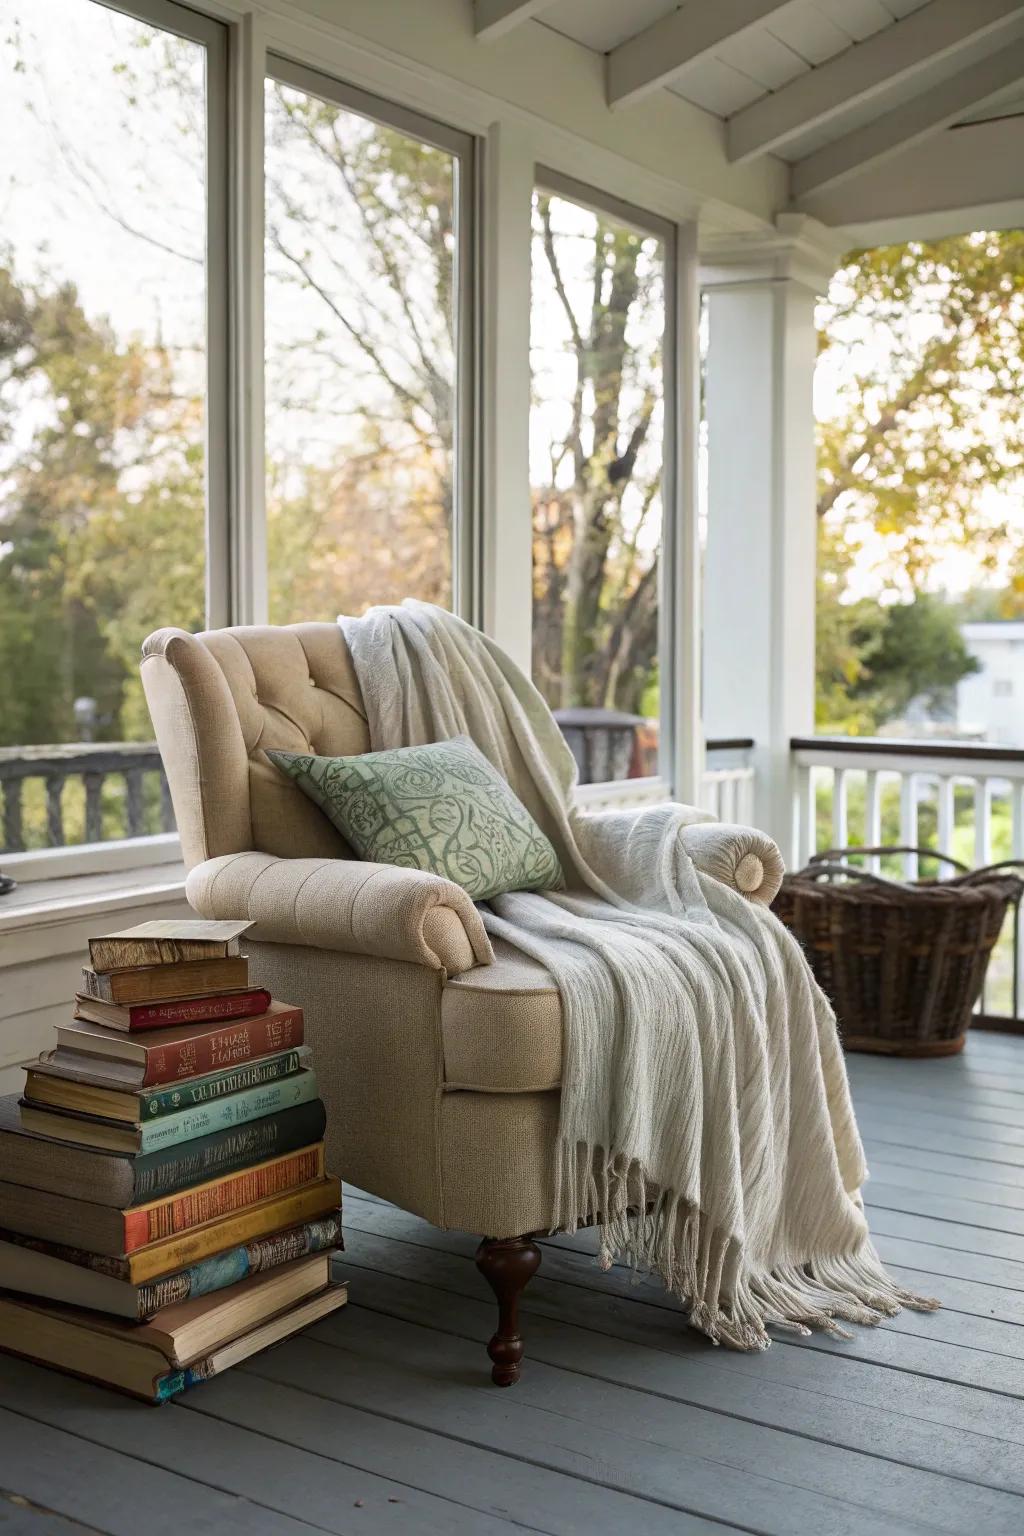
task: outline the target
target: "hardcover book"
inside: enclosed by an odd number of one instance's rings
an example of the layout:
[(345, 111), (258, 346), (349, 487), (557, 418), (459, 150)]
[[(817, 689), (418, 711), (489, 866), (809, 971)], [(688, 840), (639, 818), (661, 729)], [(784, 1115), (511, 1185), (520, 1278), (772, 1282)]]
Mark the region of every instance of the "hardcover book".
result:
[[(320, 1287), (285, 1309), (256, 1322), (253, 1326), (182, 1365), (168, 1358), (174, 1341), (164, 1331), (145, 1324), (119, 1323), (101, 1315), (10, 1296), (0, 1297), (0, 1347), (24, 1357), (121, 1390), (152, 1403), (163, 1402), (191, 1386), (208, 1379), (319, 1320), (346, 1303), (347, 1286), (321, 1282)], [(252, 1284), (277, 1277), (258, 1277)], [(302, 1281), (311, 1285), (313, 1273)], [(201, 1331), (193, 1326), (193, 1338)]]
[(101, 1001), (80, 993), (76, 995), (75, 1016), (98, 1025), (127, 1032), (165, 1028), (174, 1025), (243, 1019), (263, 1014), (271, 1007), (271, 995), (266, 989), (252, 988), (237, 992), (167, 1001), (161, 1003), (120, 1005)]
[[(325, 1110), (319, 1099), (191, 1141), (138, 1156), (95, 1150), (31, 1133), (24, 1124), (24, 1112), (14, 1095), (0, 1098), (0, 1169), (6, 1182), (60, 1195), (72, 1190), (82, 1201), (124, 1209), (196, 1186), (319, 1141), (325, 1131)], [(0, 1217), (0, 1225), (19, 1226)]]
[(137, 1158), (168, 1147), (178, 1146), (306, 1104), (319, 1096), (315, 1072), (306, 1070), (289, 1079), (249, 1089), (149, 1121), (132, 1123), (112, 1121), (62, 1107), (40, 1107), (26, 1097), (21, 1102), (21, 1124), (29, 1134), (96, 1149), (121, 1153)]
[(193, 920), (151, 920), (122, 931), (89, 939), (90, 961), (94, 970), (103, 973), (153, 965), (231, 957), (239, 955), (239, 938), (252, 924), (247, 921)]
[(83, 992), (87, 997), (118, 1004), (147, 1003), (191, 997), (200, 997), (244, 989), (248, 984), (248, 961), (243, 955), (221, 959), (188, 961), (170, 965), (152, 965), (104, 974), (96, 972), (91, 966), (83, 967)]
[(166, 1306), (219, 1291), (255, 1274), (262, 1273), (311, 1254), (339, 1251), (343, 1247), (341, 1211), (237, 1246), (159, 1279), (139, 1284), (95, 1266), (108, 1262), (88, 1253), (16, 1234), (0, 1234), (0, 1289), (83, 1307), (136, 1321), (144, 1320)]
[(60, 1053), (66, 1050), (92, 1058), (91, 1071), (98, 1077), (102, 1075), (114, 1086), (143, 1088), (206, 1075), (235, 1067), (254, 1059), (299, 1046), (303, 1040), (303, 1010), (275, 1000), (263, 1015), (231, 1023), (148, 1031), (140, 1035), (122, 1035), (83, 1020), (57, 1026), (58, 1060), (67, 1060)]
[(0, 1227), (57, 1242), (63, 1242), (111, 1257), (125, 1256), (152, 1243), (193, 1229), (273, 1196), (323, 1179), (323, 1143), (318, 1143), (160, 1199), (122, 1209), (20, 1185), (0, 1181)]
[(209, 1105), (220, 1099), (253, 1088), (272, 1084), (312, 1068), (312, 1052), (303, 1046), (201, 1077), (180, 1080), (171, 1086), (137, 1090), (113, 1088), (89, 1069), (96, 1064), (91, 1058), (77, 1056), (70, 1062), (66, 1051), (61, 1061), (56, 1060), (58, 1052), (49, 1052), (28, 1066), (24, 1098), (34, 1105), (50, 1106), (131, 1124), (155, 1121), (193, 1106)]
[(218, 1258), (230, 1250), (277, 1234), (281, 1231), (335, 1214), (341, 1202), (340, 1181), (334, 1177), (327, 1177), (305, 1186), (258, 1202), (244, 1210), (152, 1244), (128, 1254), (101, 1254), (68, 1242), (65, 1237), (41, 1238), (37, 1235), (0, 1228), (0, 1236), (7, 1242), (37, 1245), (47, 1253), (135, 1285), (154, 1282), (211, 1258)]

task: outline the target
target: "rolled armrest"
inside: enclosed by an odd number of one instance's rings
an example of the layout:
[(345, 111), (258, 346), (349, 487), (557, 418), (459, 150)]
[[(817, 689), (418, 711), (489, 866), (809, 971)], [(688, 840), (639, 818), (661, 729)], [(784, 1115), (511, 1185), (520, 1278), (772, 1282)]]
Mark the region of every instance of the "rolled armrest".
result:
[(426, 872), (375, 863), (341, 859), (284, 859), (251, 850), (211, 859), (193, 868), (186, 879), (186, 895), (191, 905), (202, 917), (253, 921), (253, 940), (306, 945), (410, 962), (456, 974), (493, 961), (493, 953), (481, 917), (467, 893), (457, 884)]
[(680, 842), (698, 870), (718, 880), (754, 902), (769, 905), (780, 887), (785, 868), (781, 853), (772, 838), (754, 829), (723, 823), (712, 822), (687, 826), (680, 831)]

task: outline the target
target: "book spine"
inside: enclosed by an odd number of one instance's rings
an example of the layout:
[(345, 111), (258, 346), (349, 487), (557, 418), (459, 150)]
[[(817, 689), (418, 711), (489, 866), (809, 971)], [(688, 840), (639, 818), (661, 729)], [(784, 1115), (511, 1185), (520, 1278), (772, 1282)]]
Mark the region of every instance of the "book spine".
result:
[(140, 1208), (123, 1211), (123, 1250), (127, 1255), (148, 1244), (201, 1225), (317, 1179), (323, 1173), (323, 1148), (321, 1144), (267, 1163), (247, 1169), (215, 1182)]
[(244, 1210), (222, 1221), (143, 1248), (117, 1261), (122, 1266), (121, 1275), (136, 1285), (180, 1270), (227, 1249), (329, 1214), (341, 1204), (340, 1182), (335, 1178), (327, 1178)]
[(234, 1248), (199, 1262), (191, 1267), (138, 1287), (138, 1315), (141, 1321), (168, 1305), (214, 1293), (253, 1275), (273, 1269), (293, 1260), (342, 1246), (341, 1214), (337, 1212), (330, 1216)]
[(175, 1001), (182, 998), (218, 995), (235, 990), (248, 990), (248, 963), (246, 957), (238, 956), (212, 961), (187, 961), (171, 966), (156, 965), (100, 974), (91, 967), (83, 967), (84, 991), (93, 998), (121, 1005)]
[(177, 1113), (194, 1105), (206, 1104), (231, 1094), (291, 1077), (308, 1064), (312, 1058), (308, 1048), (302, 1047), (290, 1051), (259, 1059), (237, 1068), (200, 1078), (184, 1080), (172, 1087), (143, 1090), (139, 1096), (139, 1119), (144, 1123)]
[(147, 1154), (164, 1148), (178, 1145), (275, 1114), (308, 1102), (317, 1097), (316, 1075), (312, 1070), (281, 1082), (255, 1086), (205, 1105), (199, 1105), (142, 1125), (140, 1129), (140, 1153)]
[(319, 1141), (324, 1133), (326, 1116), (322, 1102), (318, 1099), (198, 1139), (129, 1160), (133, 1181), (132, 1205), (141, 1205), (198, 1185), (207, 1183), (257, 1163), (263, 1163)]
[(253, 989), (248, 991), (216, 997), (197, 998), (154, 1004), (139, 1004), (127, 1005), (129, 1014), (129, 1031), (134, 1032), (182, 1024), (223, 1021), (253, 1017), (266, 1012), (270, 1005), (271, 995), (264, 989)]
[(233, 1067), (252, 1059), (300, 1046), (303, 1040), (303, 1018), (301, 1009), (296, 1008), (238, 1022), (230, 1027), (191, 1035), (169, 1046), (150, 1048), (147, 1053), (143, 1087), (165, 1084), (180, 1078), (203, 1076)]

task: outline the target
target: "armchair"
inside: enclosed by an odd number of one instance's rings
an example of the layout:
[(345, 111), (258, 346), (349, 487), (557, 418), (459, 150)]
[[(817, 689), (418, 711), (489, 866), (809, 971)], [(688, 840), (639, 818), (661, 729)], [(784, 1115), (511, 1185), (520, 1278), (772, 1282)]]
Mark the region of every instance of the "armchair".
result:
[[(192, 635), (174, 628), (157, 631), (143, 644), (142, 679), (168, 778), (186, 864), (188, 901), (202, 917), (252, 919), (248, 943), (254, 981), (303, 1007), (326, 1102), (328, 1159), (349, 1181), (443, 1227), (484, 1234), (476, 1261), (499, 1301), (498, 1329), (488, 1347), (498, 1385), (516, 1381), (523, 1350), (517, 1319), (518, 1294), (541, 1260), (534, 1236), (552, 1228), (561, 1063), (561, 1010), (557, 986), (543, 966), (501, 942), (492, 946), (475, 905), (458, 885), (428, 873), (357, 861), (330, 822), (265, 757), (268, 747), (335, 756), (367, 751), (369, 739), (357, 682), (341, 631), (332, 623), (237, 628)], [(705, 825), (686, 829), (687, 846), (698, 865), (756, 900), (771, 900), (781, 875), (781, 860), (770, 839), (744, 829)]]

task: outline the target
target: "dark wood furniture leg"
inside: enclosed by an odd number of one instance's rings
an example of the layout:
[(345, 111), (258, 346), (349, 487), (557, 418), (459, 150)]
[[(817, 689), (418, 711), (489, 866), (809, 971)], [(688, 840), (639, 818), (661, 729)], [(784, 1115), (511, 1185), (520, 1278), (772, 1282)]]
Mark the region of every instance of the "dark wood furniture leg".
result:
[(497, 1386), (510, 1386), (518, 1380), (524, 1348), (518, 1321), (519, 1298), (526, 1285), (540, 1266), (541, 1250), (530, 1235), (507, 1239), (482, 1239), (476, 1254), (476, 1265), (496, 1296), (499, 1308), (498, 1329), (486, 1348), (493, 1364), (492, 1379)]

